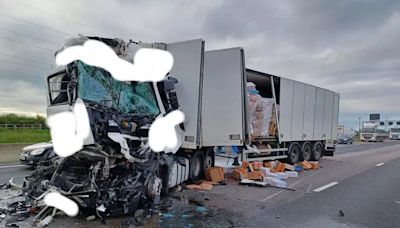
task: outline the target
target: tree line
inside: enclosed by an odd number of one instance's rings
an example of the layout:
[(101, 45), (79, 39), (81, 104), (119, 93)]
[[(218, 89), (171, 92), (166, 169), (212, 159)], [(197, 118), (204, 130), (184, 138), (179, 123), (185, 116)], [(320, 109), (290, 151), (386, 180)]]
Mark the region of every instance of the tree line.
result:
[(12, 113), (8, 113), (10, 114), (1, 114), (0, 117), (0, 124), (42, 124), (43, 126), (46, 125), (46, 118), (42, 116), (38, 115), (34, 116), (23, 115)]

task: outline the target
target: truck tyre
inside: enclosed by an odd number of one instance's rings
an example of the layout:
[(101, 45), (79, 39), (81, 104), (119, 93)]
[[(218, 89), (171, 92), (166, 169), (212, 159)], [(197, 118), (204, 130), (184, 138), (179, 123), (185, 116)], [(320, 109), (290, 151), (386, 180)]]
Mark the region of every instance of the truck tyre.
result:
[(213, 148), (208, 149), (205, 153), (205, 156), (204, 169), (211, 167), (214, 167), (215, 165), (215, 159), (214, 152)]
[(296, 143), (291, 143), (289, 147), (288, 152), (287, 162), (290, 164), (294, 164), (298, 162), (300, 158), (301, 149), (299, 143), (295, 142)]
[(322, 144), (319, 142), (318, 142), (314, 144), (311, 156), (311, 160), (314, 161), (319, 161), (321, 157), (323, 148)]
[(168, 166), (167, 165), (163, 165), (159, 167), (159, 175), (162, 181), (162, 188), (161, 195), (163, 196), (167, 196), (169, 193), (169, 175), (170, 175)]
[(201, 151), (195, 151), (193, 155), (190, 160), (190, 171), (189, 176), (192, 181), (194, 181), (198, 180), (202, 178), (204, 174), (204, 165), (203, 152)]
[(304, 161), (309, 161), (311, 159), (312, 149), (311, 144), (308, 142), (304, 142), (302, 145), (300, 160), (302, 161), (306, 160)]

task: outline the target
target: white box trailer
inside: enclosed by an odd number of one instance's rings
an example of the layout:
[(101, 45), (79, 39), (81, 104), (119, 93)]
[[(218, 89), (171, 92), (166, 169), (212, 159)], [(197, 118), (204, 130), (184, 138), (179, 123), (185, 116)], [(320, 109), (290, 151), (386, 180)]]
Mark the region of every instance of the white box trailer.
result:
[[(177, 84), (178, 100), (190, 100), (191, 110), (187, 109), (184, 102), (180, 105), (187, 118), (185, 127), (190, 126), (185, 132), (193, 132), (189, 135), (185, 134), (183, 148), (196, 149), (211, 151), (211, 148), (218, 146), (239, 146), (243, 148), (243, 159), (250, 160), (263, 160), (288, 158), (290, 164), (302, 159), (319, 160), (322, 154), (333, 155), (339, 111), (339, 94), (335, 92), (289, 79), (253, 70), (246, 68), (243, 48), (230, 48), (228, 49), (191, 53), (192, 61), (188, 55), (183, 59), (187, 62), (193, 61), (199, 63), (195, 66), (200, 66), (198, 77), (189, 79), (194, 72), (181, 72), (181, 74), (169, 74), (180, 81), (190, 81), (192, 86), (190, 89), (181, 83)], [(280, 111), (276, 113), (277, 117), (277, 133), (276, 137), (252, 138), (250, 133), (246, 82), (253, 82), (263, 97), (272, 98), (275, 104), (280, 106)], [(202, 40), (186, 41), (186, 45), (200, 46), (204, 47)], [(173, 66), (179, 68), (179, 61)], [(193, 96), (193, 91), (200, 92)], [(266, 149), (267, 143), (270, 147)]]

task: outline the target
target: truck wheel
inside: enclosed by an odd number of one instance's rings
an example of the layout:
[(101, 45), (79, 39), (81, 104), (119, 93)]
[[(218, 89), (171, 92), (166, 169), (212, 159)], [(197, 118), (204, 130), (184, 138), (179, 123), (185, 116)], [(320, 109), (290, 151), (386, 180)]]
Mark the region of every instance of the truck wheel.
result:
[(323, 148), (321, 143), (319, 142), (318, 142), (314, 144), (311, 156), (311, 160), (314, 161), (319, 161), (321, 157)]
[(204, 166), (203, 155), (202, 151), (195, 151), (190, 161), (190, 178), (193, 182), (202, 178), (204, 174)]
[(303, 161), (306, 160), (304, 161), (309, 161), (311, 159), (312, 149), (311, 144), (309, 142), (305, 142), (304, 144), (303, 142), (301, 153), (301, 158), (299, 158)]
[(159, 167), (159, 175), (162, 181), (162, 190), (161, 192), (162, 196), (167, 196), (169, 193), (169, 175), (170, 175), (168, 166), (166, 165), (164, 165)]
[(213, 148), (209, 148), (211, 149), (208, 149), (206, 153), (204, 165), (204, 169), (211, 167), (214, 167), (215, 165), (215, 159), (214, 152)]
[(288, 152), (287, 162), (290, 164), (294, 164), (298, 162), (300, 157), (300, 147), (299, 143), (291, 143), (289, 147)]

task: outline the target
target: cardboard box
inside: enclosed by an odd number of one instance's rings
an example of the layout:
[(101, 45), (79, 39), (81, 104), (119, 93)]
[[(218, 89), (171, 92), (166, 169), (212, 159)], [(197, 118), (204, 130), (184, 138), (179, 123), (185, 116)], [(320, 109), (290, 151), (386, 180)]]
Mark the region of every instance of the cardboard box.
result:
[(269, 177), (265, 177), (263, 181), (268, 184), (276, 187), (286, 188), (287, 186), (287, 182), (285, 181), (283, 181), (277, 178)]
[(314, 162), (309, 162), (310, 166), (311, 164), (311, 169), (315, 170), (319, 168), (319, 162), (317, 161), (312, 161)]
[(277, 178), (278, 178), (278, 175), (275, 173), (268, 173), (267, 172), (266, 177)]
[(281, 179), (282, 180), (288, 179), (289, 175), (287, 173), (283, 172), (278, 172), (276, 173), (275, 173), (277, 178)]
[(306, 161), (302, 161), (301, 163), (300, 161), (300, 167), (301, 165), (302, 169), (307, 170), (311, 169), (312, 167), (310, 163)]
[(298, 172), (294, 171), (286, 171), (284, 172), (289, 175), (287, 176), (291, 178), (294, 177), (298, 177)]
[(282, 188), (286, 188), (287, 186), (287, 182), (285, 181), (283, 181), (279, 179), (273, 179), (270, 184), (273, 186)]
[(295, 167), (293, 165), (287, 164), (285, 162), (285, 169), (291, 171), (295, 171)]
[(285, 164), (281, 162), (277, 161), (275, 167), (274, 165), (274, 169), (278, 172), (283, 172), (285, 169)]
[(264, 174), (260, 171), (252, 171), (254, 172), (249, 172), (248, 175), (248, 179), (253, 180), (263, 180)]
[(242, 168), (237, 168), (233, 170), (233, 178), (237, 180), (248, 179), (248, 174), (246, 169)]
[(271, 168), (261, 167), (260, 170), (266, 177), (266, 174), (271, 172), (270, 169)]
[(242, 166), (241, 167), (245, 169), (247, 169), (249, 166), (249, 162), (247, 161), (242, 161)]
[(271, 183), (274, 179), (278, 179), (277, 178), (269, 177), (267, 176), (263, 178), (263, 181), (266, 183), (271, 184)]
[(262, 166), (263, 168), (263, 163), (258, 161), (254, 161), (253, 163), (252, 161), (252, 165), (253, 169), (257, 171), (258, 169), (259, 171)]
[(224, 180), (224, 169), (221, 167), (209, 167), (211, 168), (207, 168), (205, 172), (205, 179), (208, 181), (216, 182), (220, 182)]

